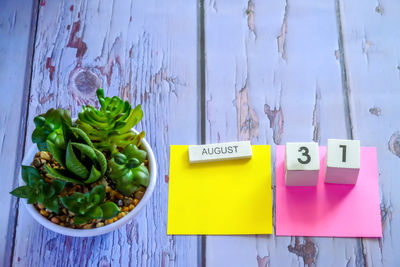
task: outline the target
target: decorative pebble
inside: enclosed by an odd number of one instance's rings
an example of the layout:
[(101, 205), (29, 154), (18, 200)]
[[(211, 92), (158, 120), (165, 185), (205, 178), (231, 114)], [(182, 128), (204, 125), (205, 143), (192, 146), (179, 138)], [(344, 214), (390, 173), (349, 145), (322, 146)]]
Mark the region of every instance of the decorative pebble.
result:
[(124, 198), (122, 194), (116, 191), (115, 190), (116, 194), (115, 192), (115, 197), (120, 200), (122, 200)]
[(117, 205), (121, 207), (122, 205), (123, 207), (123, 203), (124, 204), (122, 200), (120, 200), (122, 199), (118, 200)]
[(126, 212), (129, 211), (129, 207), (124, 206), (122, 209), (122, 211)]
[[(107, 190), (107, 185), (109, 188), (107, 180), (103, 178), (101, 181), (101, 185), (102, 183), (106, 188)], [(111, 188), (110, 187), (110, 189), (111, 189)]]
[(140, 191), (136, 191), (134, 194), (134, 197), (138, 199), (139, 200), (141, 200), (143, 198), (144, 194), (144, 192), (139, 190)]
[(127, 206), (128, 206), (133, 203), (133, 199), (131, 198), (126, 198), (128, 197), (124, 198), (123, 202), (124, 200), (124, 205)]
[(93, 226), (91, 223), (90, 224), (86, 224), (81, 228), (86, 229), (91, 229)]
[(99, 222), (96, 224), (96, 228), (98, 228), (104, 226), (104, 223), (103, 222)]
[(51, 221), (56, 224), (59, 224), (60, 222), (60, 221), (57, 217), (53, 217), (52, 219), (51, 217)]
[(40, 209), (40, 214), (46, 217), (50, 214), (49, 213), (43, 209), (41, 211)]
[(32, 164), (35, 168), (39, 168), (43, 165), (42, 164), (39, 158), (34, 158), (34, 160), (33, 160)]
[(45, 151), (41, 151), (43, 152), (40, 152), (40, 157), (43, 159), (47, 161), (50, 161), (51, 159), (50, 155), (46, 152)]

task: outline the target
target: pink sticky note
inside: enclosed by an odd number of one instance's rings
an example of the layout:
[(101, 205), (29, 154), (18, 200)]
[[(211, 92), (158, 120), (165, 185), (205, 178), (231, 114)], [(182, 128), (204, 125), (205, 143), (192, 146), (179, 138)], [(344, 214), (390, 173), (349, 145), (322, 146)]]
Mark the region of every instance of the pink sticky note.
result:
[(285, 185), (285, 171), (284, 167), (285, 151), (285, 146), (277, 146), (276, 153), (276, 234), (287, 236), (318, 236), (341, 237), (381, 237), (382, 233), (377, 162), (376, 147), (361, 147), (360, 171), (357, 183), (354, 185), (328, 184), (324, 183), (325, 171), (326, 147), (319, 147), (320, 157), (320, 170), (318, 184), (314, 187), (289, 187)]

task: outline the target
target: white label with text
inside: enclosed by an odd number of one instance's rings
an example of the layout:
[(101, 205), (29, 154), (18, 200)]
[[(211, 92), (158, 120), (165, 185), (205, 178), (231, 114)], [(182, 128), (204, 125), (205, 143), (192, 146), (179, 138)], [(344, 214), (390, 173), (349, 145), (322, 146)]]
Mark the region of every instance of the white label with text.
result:
[(236, 159), (251, 158), (252, 154), (251, 145), (249, 141), (241, 141), (239, 142), (233, 142), (212, 144), (202, 145), (193, 145), (189, 146), (189, 159), (190, 163), (194, 163), (215, 161)]

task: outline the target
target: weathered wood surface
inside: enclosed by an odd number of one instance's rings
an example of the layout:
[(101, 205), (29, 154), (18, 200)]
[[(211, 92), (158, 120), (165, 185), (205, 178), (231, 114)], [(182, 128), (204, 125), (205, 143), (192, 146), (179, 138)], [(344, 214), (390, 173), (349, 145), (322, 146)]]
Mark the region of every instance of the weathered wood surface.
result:
[(72, 238), (56, 234), (38, 225), (27, 213), (23, 206), (19, 207), (12, 265), (20, 266), (74, 266), (79, 265), (122, 266), (197, 266), (197, 249), (198, 237), (170, 237), (166, 235), (168, 184), (169, 144), (199, 143), (198, 126), (196, 80), (197, 66), (196, 62), (197, 44), (196, 21), (197, 7), (195, 2), (177, 0), (161, 3), (154, 1), (64, 1), (41, 1), (35, 45), (25, 150), (31, 144), (30, 135), (34, 127), (32, 118), (52, 107), (69, 108), (75, 117), (82, 104), (95, 104), (95, 89), (103, 87), (107, 95), (119, 95), (135, 104), (142, 103), (145, 117), (137, 128), (146, 130), (148, 140), (152, 146), (158, 162), (159, 172), (157, 184), (153, 197), (148, 205), (133, 222), (113, 233), (93, 238)]
[(380, 184), (381, 210), (383, 230), (383, 238), (379, 240), (363, 239), (364, 257), (368, 266), (400, 266), (400, 260), (400, 216), (399, 212), (400, 206), (400, 182), (399, 178), (400, 166), (400, 124), (399, 120), (400, 108), (400, 52), (399, 48), (400, 28), (400, 1), (365, 1), (362, 5), (354, 1), (340, 1), (341, 29), (343, 37), (344, 58), (343, 63), (350, 106), (350, 119), (353, 137), (359, 139), (363, 144), (377, 147)]
[(399, 4), (392, 1), (369, 2), (366, 6), (358, 1), (292, 1), (268, 3), (255, 0), (236, 2), (218, 0), (208, 2), (205, 9), (206, 61), (206, 86), (207, 142), (251, 139), (253, 143), (281, 144), (290, 141), (313, 140), (325, 145), (327, 138), (360, 138), (363, 145), (378, 146), (382, 207), (382, 222), (385, 227), (383, 239), (325, 238), (310, 238), (263, 236), (207, 237), (206, 248), (206, 258), (209, 266), (322, 266), (397, 266), (400, 262), (399, 256), (395, 253), (399, 248), (398, 236), (400, 225), (393, 212), (400, 201), (396, 193), (399, 187), (397, 176), (399, 168), (400, 143), (398, 118), (399, 84), (399, 53), (394, 44), (399, 37), (398, 22)]
[(27, 100), (29, 89), (30, 71), (30, 67), (32, 56), (32, 44), (33, 36), (30, 34), (35, 26), (35, 22), (31, 19), (36, 8), (33, 1), (2, 1), (0, 11), (0, 171), (1, 175), (0, 198), (0, 208), (2, 215), (0, 221), (0, 265), (4, 266), (9, 264), (13, 246), (12, 242), (15, 228), (15, 214), (18, 201), (16, 198), (11, 198), (9, 193), (16, 185), (19, 166), (21, 161), (21, 152), (24, 145), (24, 136), (27, 107)]
[[(31, 78), (29, 58), (29, 29), (23, 25), (36, 24), (35, 13), (31, 17), (32, 7), (10, 0), (0, 11), (0, 81), (8, 85), (2, 88), (0, 102), (0, 169), (6, 179), (1, 192), (1, 208), (10, 214), (7, 220), (2, 220), (0, 228), (0, 255), (5, 265), (29, 266), (48, 265), (198, 266), (204, 264), (208, 266), (398, 266), (400, 262), (400, 221), (398, 213), (400, 183), (398, 179), (400, 150), (399, 101), (400, 97), (399, 24), (400, 5), (397, 0), (363, 1), (326, 0), (296, 1), (227, 0), (193, 1), (178, 0), (170, 1), (48, 1), (41, 0), (39, 7)], [(169, 144), (193, 144), (201, 142), (201, 132), (206, 142), (250, 140), (255, 144), (283, 144), (288, 141), (314, 140), (324, 145), (328, 138), (358, 138), (364, 146), (377, 146), (380, 177), (381, 206), (384, 235), (382, 239), (328, 238), (258, 236), (206, 236), (203, 248), (199, 237), (167, 237), (166, 231), (168, 184)], [(102, 86), (108, 95), (116, 94), (136, 104), (141, 102), (146, 116), (138, 128), (144, 129), (157, 157), (159, 172), (156, 190), (150, 204), (132, 223), (115, 232), (96, 238), (70, 238), (53, 233), (36, 224), (22, 205), (15, 211), (14, 206), (17, 202), (7, 195), (15, 184), (23, 145), (29, 146), (34, 116), (54, 106), (70, 109), (75, 116), (82, 104), (94, 104), (95, 88)], [(5, 39), (16, 41), (19, 45), (9, 45)], [(201, 96), (205, 97), (205, 107), (200, 106)], [(204, 120), (203, 129), (199, 120), (204, 111)], [(204, 47), (197, 35), (203, 33)], [(19, 62), (15, 67), (8, 62)], [(273, 161), (275, 150), (272, 145)]]

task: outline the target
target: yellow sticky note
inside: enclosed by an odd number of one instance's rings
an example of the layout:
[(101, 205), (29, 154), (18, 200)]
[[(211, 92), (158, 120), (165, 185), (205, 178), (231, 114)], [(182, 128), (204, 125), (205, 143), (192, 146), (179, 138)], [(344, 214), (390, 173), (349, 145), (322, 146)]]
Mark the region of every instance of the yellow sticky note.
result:
[(273, 234), (272, 215), (271, 172), (270, 145), (252, 145), (252, 159), (231, 160), (205, 163), (189, 164), (188, 145), (172, 145), (170, 151), (169, 197), (168, 208), (168, 222), (167, 233), (171, 235), (194, 235), (198, 234), (205, 235), (268, 234)]

